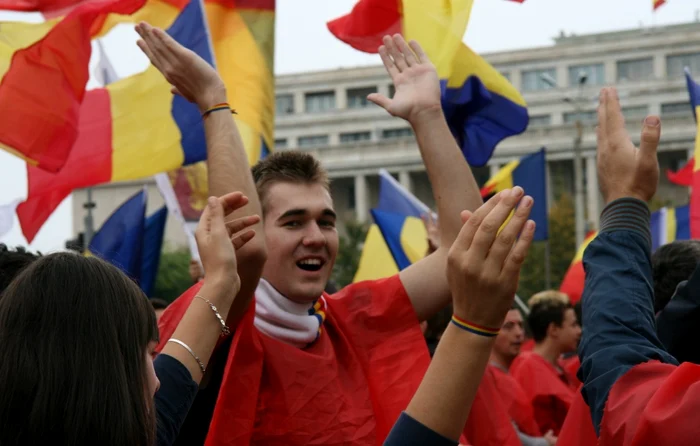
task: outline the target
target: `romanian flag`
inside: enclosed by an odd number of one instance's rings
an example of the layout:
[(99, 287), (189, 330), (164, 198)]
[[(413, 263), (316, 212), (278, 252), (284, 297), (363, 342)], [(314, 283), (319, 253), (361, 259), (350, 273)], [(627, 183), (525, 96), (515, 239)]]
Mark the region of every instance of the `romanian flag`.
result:
[[(694, 163), (691, 187), (692, 186), (690, 202), (690, 230), (692, 238), (700, 238), (700, 165)], [(700, 86), (692, 78), (689, 70), (686, 68), (685, 72), (690, 99), (690, 102), (696, 122), (697, 128), (694, 157), (697, 158), (700, 156), (700, 122), (697, 118), (700, 111)]]
[(380, 172), (380, 183), (379, 202), (377, 207), (371, 210), (374, 222), (369, 231), (367, 236), (354, 282), (388, 277), (407, 267), (425, 256), (428, 248), (427, 233), (421, 216), (430, 212), (429, 208), (403, 187), (383, 168)]
[(142, 253), (144, 238), (145, 215), (147, 199), (147, 192), (144, 188), (129, 199), (114, 211), (91, 240), (88, 248), (89, 254), (97, 256), (117, 267), (134, 280), (139, 281), (141, 275)]
[(574, 304), (580, 300), (584, 289), (585, 279), (585, 272), (583, 266), (583, 256), (586, 249), (590, 243), (597, 235), (597, 231), (593, 231), (587, 235), (582, 244), (579, 248), (567, 272), (564, 277), (560, 286), (560, 291), (568, 295), (571, 303)]
[(481, 190), (482, 197), (487, 198), (492, 195), (503, 190), (518, 186), (522, 187), (527, 195), (531, 196), (534, 200), (534, 205), (531, 212), (530, 217), (536, 224), (535, 241), (548, 240), (548, 212), (546, 178), (546, 156), (545, 149), (543, 148), (539, 151), (507, 164), (496, 173), (493, 177), (489, 179)]
[(156, 280), (162, 249), (165, 229), (165, 225), (167, 221), (168, 209), (164, 206), (146, 219), (144, 225), (144, 233), (141, 256), (140, 275), (140, 287), (148, 297), (153, 297), (152, 295)]
[(469, 163), (476, 166), (483, 166), (491, 156), (497, 144), (507, 137), (521, 133), (526, 129), (529, 120), (525, 101), (517, 90), (496, 70), (464, 44), (462, 40), (470, 15), (473, 0), (360, 0), (349, 14), (328, 23), (328, 28), (336, 37), (361, 51), (376, 53), (384, 35), (399, 32), (409, 39), (417, 40), (436, 66), (441, 84), (443, 110), (452, 131)]
[(88, 65), (91, 55), (91, 39), (95, 29), (110, 12), (129, 14), (143, 6), (145, 0), (95, 0), (82, 4), (71, 11), (65, 18), (38, 24), (16, 23), (3, 23), (0, 45), (0, 107), (3, 111), (0, 121), (0, 147), (24, 159), (29, 163), (49, 172), (56, 172), (63, 168), (78, 136), (80, 108), (85, 98), (85, 89), (89, 76)]
[[(42, 225), (60, 203), (74, 189), (110, 182), (142, 178), (206, 159), (206, 146), (202, 121), (198, 108), (181, 97), (171, 95), (169, 84), (152, 65), (145, 72), (117, 81), (103, 88), (88, 91), (80, 110), (79, 135), (62, 170), (55, 175), (28, 165), (28, 197), (16, 210), (26, 239), (31, 242)], [(176, 18), (168, 31), (173, 38), (211, 63), (213, 59), (208, 40), (206, 24), (200, 2), (194, 0), (178, 16), (176, 8), (170, 11)]]
[(652, 253), (659, 247), (677, 240), (690, 240), (690, 224), (689, 205), (678, 207), (665, 207), (653, 213), (651, 217)]
[(661, 6), (666, 3), (666, 0), (652, 0), (653, 9), (654, 11), (658, 9)]
[(669, 169), (666, 172), (667, 177), (670, 182), (677, 185), (682, 186), (692, 186), (694, 167), (694, 158), (691, 158), (682, 168), (675, 172), (674, 172)]

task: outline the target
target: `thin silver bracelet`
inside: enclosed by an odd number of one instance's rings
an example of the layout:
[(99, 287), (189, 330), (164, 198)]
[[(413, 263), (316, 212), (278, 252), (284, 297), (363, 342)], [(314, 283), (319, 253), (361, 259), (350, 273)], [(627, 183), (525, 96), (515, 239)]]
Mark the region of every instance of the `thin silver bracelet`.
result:
[(204, 297), (200, 295), (195, 295), (195, 298), (199, 298), (208, 304), (214, 313), (220, 324), (222, 332), (222, 336), (226, 336), (231, 333), (229, 328), (215, 306), (209, 300)]
[(199, 366), (201, 370), (202, 374), (204, 374), (206, 369), (204, 364), (188, 345), (178, 339), (172, 338), (167, 341), (168, 342), (172, 342), (177, 344), (181, 346), (189, 352), (199, 365)]

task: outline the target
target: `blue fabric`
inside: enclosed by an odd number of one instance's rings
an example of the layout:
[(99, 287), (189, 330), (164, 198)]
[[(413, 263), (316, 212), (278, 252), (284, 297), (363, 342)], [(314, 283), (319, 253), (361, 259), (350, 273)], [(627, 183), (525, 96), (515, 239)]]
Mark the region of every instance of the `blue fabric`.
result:
[(584, 329), (579, 349), (581, 361), (578, 377), (584, 383), (582, 394), (589, 406), (596, 433), (598, 433), (608, 395), (615, 382), (634, 366), (652, 360), (659, 360), (666, 363), (677, 364), (675, 358), (666, 352), (656, 333), (655, 326), (651, 262), (650, 258), (651, 238), (649, 231), (649, 212), (646, 204), (638, 200), (620, 199), (607, 206), (601, 218), (601, 232), (586, 249), (583, 260), (586, 277), (582, 300)]
[(155, 283), (158, 270), (168, 212), (167, 207), (164, 206), (146, 219), (142, 250), (141, 261), (140, 287), (148, 297), (153, 297), (152, 294)]
[(543, 148), (536, 152), (522, 158), (512, 174), (512, 183), (523, 188), (526, 194), (533, 198), (534, 204), (529, 217), (536, 223), (536, 227), (534, 237), (534, 241), (543, 241), (548, 239), (548, 213), (546, 179), (546, 160), (545, 149)]
[(422, 446), (426, 445), (437, 446), (455, 446), (459, 443), (439, 434), (417, 421), (405, 413), (403, 411), (385, 441), (383, 446)]
[(174, 444), (181, 427), (196, 396), (198, 389), (197, 383), (193, 381), (190, 373), (186, 367), (176, 359), (166, 354), (159, 354), (154, 361), (154, 368), (157, 376), (160, 381), (160, 388), (155, 395), (155, 405), (157, 420), (157, 446), (169, 446)]

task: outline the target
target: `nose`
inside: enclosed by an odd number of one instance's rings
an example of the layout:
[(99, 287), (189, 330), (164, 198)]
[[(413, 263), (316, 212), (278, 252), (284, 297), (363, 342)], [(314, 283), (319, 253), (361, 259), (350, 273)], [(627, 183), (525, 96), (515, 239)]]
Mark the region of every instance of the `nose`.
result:
[(307, 247), (323, 247), (326, 243), (326, 238), (317, 223), (314, 222), (308, 226), (303, 238), (303, 245)]

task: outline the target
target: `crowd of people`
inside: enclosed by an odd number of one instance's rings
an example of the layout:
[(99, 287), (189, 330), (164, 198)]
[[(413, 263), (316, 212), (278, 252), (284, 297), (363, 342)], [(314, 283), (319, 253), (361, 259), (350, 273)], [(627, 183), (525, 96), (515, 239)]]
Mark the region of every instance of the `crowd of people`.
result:
[(373, 92), (367, 99), (412, 125), (436, 201), (440, 224), (428, 217), (429, 251), (425, 257), (391, 278), (356, 283), (329, 294), (328, 286), (339, 243), (328, 175), (313, 155), (294, 151), (273, 153), (250, 168), (220, 76), (209, 64), (159, 30), (143, 22), (137, 26), (140, 47), (178, 94), (200, 107), (206, 131), (210, 195), (195, 234), (203, 269), (195, 261), (190, 269), (194, 285), (171, 304), (148, 300), (135, 283), (113, 266), (97, 258), (68, 253), (38, 255), (1, 246), (0, 255), (0, 445), (68, 444), (131, 445), (513, 445), (620, 445), (695, 444), (697, 436), (691, 413), (700, 405), (698, 354), (692, 338), (695, 321), (700, 319), (700, 250), (698, 241), (673, 242), (651, 255), (650, 214), (646, 203), (655, 195), (659, 172), (656, 151), (661, 132), (659, 117), (646, 117), (638, 149), (627, 135), (616, 90), (608, 87), (600, 93), (597, 158), (599, 183), (606, 205), (600, 218), (600, 233), (585, 252), (586, 281), (581, 304), (574, 306), (565, 294), (549, 290), (530, 297), (526, 317), (513, 305), (520, 272), (536, 228), (529, 216), (534, 201), (520, 186), (502, 191), (483, 203), (477, 184), (444, 119), (436, 70), (417, 42), (407, 42), (399, 35), (385, 37), (378, 51), (396, 90), (392, 99)]

